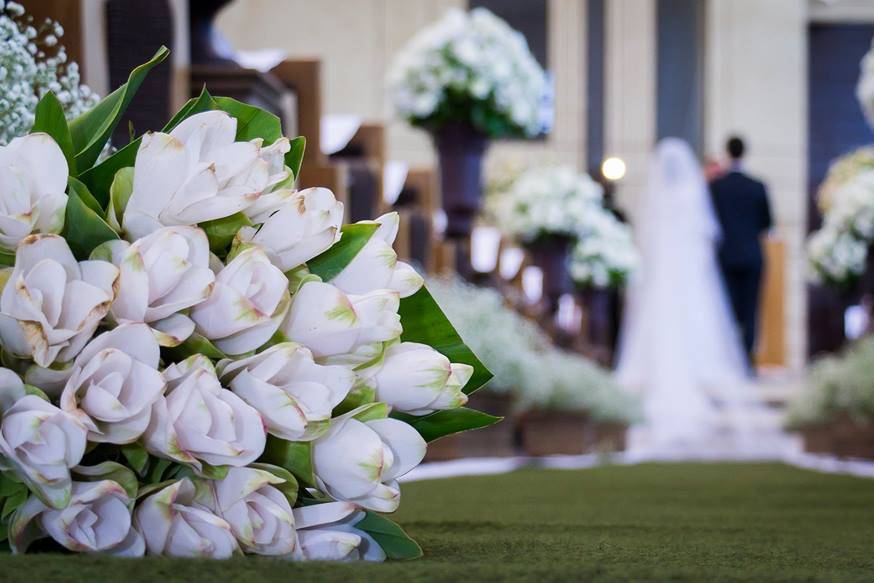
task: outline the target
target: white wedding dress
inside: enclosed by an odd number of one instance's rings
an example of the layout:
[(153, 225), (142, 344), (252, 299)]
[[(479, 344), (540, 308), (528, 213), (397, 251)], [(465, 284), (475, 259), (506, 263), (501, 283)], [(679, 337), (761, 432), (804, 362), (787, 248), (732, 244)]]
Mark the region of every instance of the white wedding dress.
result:
[(645, 422), (629, 431), (628, 456), (660, 459), (778, 457), (791, 445), (779, 430), (775, 415), (758, 399), (748, 380), (739, 336), (728, 302), (716, 257), (720, 231), (703, 174), (689, 146), (681, 140), (668, 137), (657, 146), (650, 169), (649, 183), (641, 199), (635, 229), (642, 262), (630, 285), (621, 338), (617, 375), (619, 383), (642, 396)]

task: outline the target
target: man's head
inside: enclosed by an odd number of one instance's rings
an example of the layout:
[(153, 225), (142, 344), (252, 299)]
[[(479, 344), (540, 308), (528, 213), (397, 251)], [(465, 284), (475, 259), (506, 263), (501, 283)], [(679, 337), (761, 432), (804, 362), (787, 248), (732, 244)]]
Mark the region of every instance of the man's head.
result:
[(745, 150), (745, 145), (742, 139), (737, 136), (731, 136), (726, 143), (726, 150), (732, 161), (738, 161), (743, 157)]

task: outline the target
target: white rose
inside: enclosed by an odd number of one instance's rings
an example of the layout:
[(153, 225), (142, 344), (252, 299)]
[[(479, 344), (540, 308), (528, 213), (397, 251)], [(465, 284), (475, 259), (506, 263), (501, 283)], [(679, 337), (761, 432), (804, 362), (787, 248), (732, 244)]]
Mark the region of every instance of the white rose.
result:
[(259, 218), (265, 218), (264, 224), (259, 227), (244, 227), (237, 233), (237, 244), (254, 243), (265, 248), (272, 261), (284, 272), (288, 271), (304, 263), (326, 250), (339, 240), (343, 214), (343, 204), (337, 201), (330, 190), (323, 188), (310, 188), (293, 194), (286, 199), (276, 211), (265, 217), (266, 211), (259, 214)]
[(169, 366), (164, 372), (168, 393), (154, 404), (150, 423), (144, 434), (144, 443), (147, 449), (155, 455), (175, 460), (201, 470), (203, 461), (213, 466), (245, 466), (257, 459), (263, 451), (266, 443), (266, 436), (262, 420), (257, 411), (232, 392), (221, 387), (211, 362), (204, 355), (195, 355), (182, 362)]
[(264, 555), (289, 556), (299, 553), (292, 509), (286, 496), (273, 485), (285, 482), (284, 480), (267, 471), (253, 468), (231, 468), (224, 479), (204, 482), (205, 488), (198, 487), (198, 501), (227, 522), (240, 545), (245, 552)]
[(322, 366), (315, 363), (309, 348), (289, 342), (276, 345), (259, 354), (237, 361), (226, 360), (219, 363), (218, 368), (220, 379), (236, 394), (260, 412), (264, 419), (269, 433), (290, 441), (307, 441), (315, 438), (325, 431), (330, 420), (332, 411), (346, 396), (355, 381), (355, 374), (346, 368), (339, 366)]
[(201, 229), (190, 227), (165, 227), (131, 244), (123, 241), (111, 241), (104, 245), (113, 262), (121, 270), (118, 295), (111, 309), (112, 316), (121, 324), (143, 322), (151, 327), (161, 345), (173, 347), (188, 338), (195, 329), (194, 321), (180, 312), (203, 301), (210, 295), (215, 276), (209, 267), (209, 249), (207, 237)]
[(0, 337), (6, 350), (21, 358), (32, 358), (39, 366), (47, 367), (56, 361), (65, 362), (73, 359), (90, 339), (102, 318), (106, 315), (114, 296), (119, 273), (116, 267), (105, 261), (76, 261), (65, 240), (58, 235), (29, 235), (19, 244), (16, 254), (16, 264), (0, 296)]
[(426, 452), (426, 443), (416, 430), (406, 423), (393, 419), (380, 419), (363, 422), (346, 415), (332, 420), (328, 433), (313, 442), (312, 451), (313, 465), (318, 487), (335, 499), (354, 503), (366, 508), (382, 512), (392, 512), (397, 509), (400, 499), (400, 492), (397, 479), (411, 470), (421, 462)]
[(153, 405), (162, 395), (165, 387), (164, 378), (157, 369), (160, 358), (159, 346), (150, 329), (144, 324), (125, 324), (98, 336), (85, 347), (78, 357), (60, 398), (61, 408), (77, 417), (89, 431), (88, 439), (93, 442), (130, 443), (139, 438), (148, 426)]
[[(44, 504), (53, 508), (62, 509), (68, 507), (72, 494), (72, 483), (70, 469), (78, 465), (85, 451), (87, 431), (76, 418), (35, 395), (25, 395), (4, 411), (0, 433), (0, 452), (5, 464), (9, 464)], [(4, 387), (10, 387), (9, 383), (4, 383)]]
[(295, 508), (294, 515), (301, 554), (305, 560), (318, 560), (349, 561), (362, 560), (378, 562), (384, 561), (386, 556), (383, 550), (371, 536), (362, 530), (356, 529), (353, 525), (360, 521), (363, 516), (357, 505), (344, 502), (331, 502)]
[(423, 278), (408, 264), (398, 261), (397, 254), (392, 246), (397, 235), (399, 227), (399, 214), (393, 211), (380, 217), (374, 221), (380, 225), (365, 245), (353, 259), (337, 276), (332, 279), (331, 283), (347, 293), (360, 294), (379, 289), (390, 289), (398, 292), (402, 298), (414, 294), (423, 284)]
[(132, 502), (123, 488), (116, 482), (108, 480), (93, 482), (75, 482), (72, 486), (72, 495), (69, 505), (63, 509), (53, 509), (46, 506), (36, 497), (31, 497), (12, 516), (10, 528), (10, 543), (14, 553), (23, 553), (34, 539), (46, 534), (67, 549), (76, 552), (98, 552), (121, 556), (143, 556), (145, 549), (143, 537), (132, 527), (131, 510)]
[(251, 247), (242, 251), (217, 274), (212, 292), (207, 300), (195, 306), (191, 312), (191, 319), (195, 322), (198, 332), (212, 341), (219, 349), (228, 354), (237, 355), (255, 350), (267, 342), (276, 331), (287, 313), (290, 302), (287, 277), (272, 264), (262, 249), (258, 247)]
[(3, 194), (0, 204), (0, 246), (13, 250), (22, 239), (33, 232), (48, 233), (59, 233), (63, 227), (67, 198), (68, 165), (61, 149), (49, 135), (44, 133), (35, 133), (13, 139), (7, 146), (0, 146), (0, 190)]
[(164, 225), (192, 225), (229, 216), (244, 210), (274, 181), (281, 179), (271, 175), (271, 163), (261, 157), (261, 140), (235, 142), (237, 120), (223, 111), (210, 111), (194, 115), (181, 122), (171, 133), (148, 133), (143, 138), (136, 157), (132, 192), (123, 216), (123, 227), (133, 239), (143, 237)]
[(357, 372), (361, 381), (375, 391), (376, 400), (389, 404), (396, 410), (416, 415), (422, 415), (443, 409), (453, 409), (464, 405), (468, 400), (462, 389), (473, 373), (473, 367), (464, 364), (452, 363), (441, 353), (427, 345), (409, 342), (403, 342), (387, 347), (382, 359), (373, 365)]
[(308, 346), (315, 358), (327, 363), (357, 365), (368, 361), (379, 355), (382, 343), (399, 337), (402, 329), (398, 313), (399, 293), (388, 290), (379, 290), (363, 295), (347, 295), (331, 284), (311, 281), (302, 285), (292, 298), (291, 308), (280, 330), (287, 339)]
[(195, 501), (196, 491), (192, 482), (188, 479), (182, 479), (147, 497), (139, 503), (134, 513), (134, 524), (144, 537), (146, 549), (149, 554), (179, 557), (201, 557), (219, 559), (226, 559), (239, 552), (239, 547), (229, 525), (226, 521)]

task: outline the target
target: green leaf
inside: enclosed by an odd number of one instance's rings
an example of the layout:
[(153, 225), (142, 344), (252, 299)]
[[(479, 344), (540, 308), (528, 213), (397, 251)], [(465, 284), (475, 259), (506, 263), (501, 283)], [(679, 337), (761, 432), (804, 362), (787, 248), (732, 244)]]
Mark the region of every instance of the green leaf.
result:
[(72, 471), (76, 478), (82, 481), (91, 482), (105, 480), (110, 480), (115, 482), (120, 485), (131, 499), (135, 499), (137, 495), (139, 483), (136, 475), (133, 470), (119, 463), (111, 461), (106, 461), (94, 466), (76, 466)]
[(228, 357), (206, 338), (196, 332), (189, 336), (181, 345), (166, 350), (173, 356), (174, 361), (178, 362), (196, 354), (201, 354), (215, 360), (219, 360)]
[(291, 506), (294, 506), (297, 501), (299, 486), (297, 480), (291, 472), (279, 466), (265, 463), (252, 463), (249, 467), (269, 472), (283, 480), (283, 483), (273, 484), (274, 487), (281, 491), (288, 501)]
[(398, 560), (407, 560), (419, 558), (423, 555), (422, 549), (398, 524), (383, 516), (366, 510), (364, 517), (353, 526), (367, 533), (377, 542), (389, 559)]
[[(149, 472), (147, 481), (152, 484), (158, 483), (164, 481), (164, 475), (167, 470), (173, 463), (169, 460), (161, 458), (160, 459), (156, 458)], [(142, 495), (142, 490), (139, 494)]]
[(138, 443), (124, 444), (120, 448), (123, 456), (132, 469), (140, 476), (145, 476), (149, 461), (149, 455), (143, 446)]
[(70, 127), (73, 145), (76, 151), (76, 166), (81, 172), (89, 168), (94, 164), (121, 118), (149, 71), (169, 56), (169, 50), (162, 46), (149, 61), (135, 68), (130, 74), (127, 82), (104, 98), (93, 108), (70, 122)]
[(467, 408), (458, 408), (450, 410), (439, 411), (423, 416), (414, 416), (394, 411), (391, 416), (407, 423), (417, 430), (426, 442), (430, 442), (445, 436), (464, 431), (482, 428), (497, 423), (504, 418)]
[(28, 490), (26, 489), (18, 491), (5, 499), (2, 510), (0, 513), (0, 519), (5, 519), (27, 501), (28, 495)]
[(9, 497), (21, 491), (28, 492), (27, 486), (20, 481), (17, 480), (11, 472), (0, 473), (0, 497)]
[(341, 230), (341, 237), (339, 241), (321, 254), (306, 263), (311, 273), (319, 276), (324, 281), (329, 281), (338, 275), (350, 263), (366, 244), (379, 227), (378, 223), (370, 221), (344, 225)]
[(306, 138), (302, 136), (299, 136), (290, 140), (291, 148), (284, 158), (286, 166), (288, 166), (292, 173), (293, 180), (297, 180), (299, 176), (301, 167), (305, 152), (306, 144)]
[(0, 249), (0, 266), (14, 266), (15, 262), (15, 253), (13, 252), (2, 249)]
[(134, 169), (131, 165), (120, 169), (117, 171), (110, 187), (109, 203), (106, 212), (106, 220), (111, 226), (120, 232), (123, 219), (123, 214), (132, 193), (133, 185)]
[(161, 130), (163, 132), (169, 132), (186, 119), (196, 114), (217, 109), (218, 105), (204, 86), (199, 96), (191, 99), (181, 108)]
[(380, 402), (375, 402), (371, 403), (365, 404), (350, 412), (350, 416), (358, 421), (365, 422), (378, 419), (384, 419), (389, 416), (390, 408), (386, 403)]
[(50, 91), (44, 95), (37, 105), (35, 112), (35, 120), (30, 133), (43, 132), (51, 136), (58, 145), (66, 158), (70, 175), (76, 175), (76, 161), (73, 143), (69, 128), (62, 105), (53, 92)]
[(24, 390), (26, 395), (34, 395), (47, 402), (52, 402), (48, 396), (44, 391), (37, 387), (29, 384), (24, 384)]
[(262, 109), (236, 100), (228, 97), (215, 97), (214, 100), (218, 109), (222, 110), (237, 119), (237, 126), (236, 141), (249, 141), (253, 139), (260, 138), (264, 140), (264, 145), (270, 144), (282, 136), (280, 119), (274, 114)]
[(248, 217), (241, 211), (230, 216), (201, 223), (199, 225), (206, 233), (208, 238), (211, 251), (221, 257), (225, 255), (240, 228), (247, 226), (253, 226)]
[(374, 387), (370, 386), (363, 382), (359, 382), (352, 388), (342, 402), (333, 409), (332, 416), (335, 417), (347, 413), (357, 408), (375, 401), (376, 393)]
[(474, 367), (474, 372), (464, 389), (465, 394), (471, 394), (494, 376), (488, 370), (465, 344), (427, 289), (423, 286), (420, 290), (410, 297), (401, 299), (399, 312), (403, 329), (401, 340), (405, 342), (415, 342), (428, 345), (439, 351), (453, 362), (467, 364)]
[(83, 183), (70, 176), (69, 183), (69, 195), (66, 210), (65, 223), (63, 234), (75, 256), (81, 260), (87, 259), (94, 248), (106, 241), (119, 238), (118, 234), (101, 218), (102, 211), (94, 209), (94, 205), (99, 209), (99, 205)]
[(265, 451), (259, 461), (282, 467), (292, 473), (297, 480), (305, 485), (315, 485), (315, 480), (313, 467), (311, 442), (292, 442), (268, 435)]
[(227, 475), (229, 470), (229, 466), (213, 466), (202, 461), (200, 471), (198, 472), (201, 477), (213, 480), (223, 480)]

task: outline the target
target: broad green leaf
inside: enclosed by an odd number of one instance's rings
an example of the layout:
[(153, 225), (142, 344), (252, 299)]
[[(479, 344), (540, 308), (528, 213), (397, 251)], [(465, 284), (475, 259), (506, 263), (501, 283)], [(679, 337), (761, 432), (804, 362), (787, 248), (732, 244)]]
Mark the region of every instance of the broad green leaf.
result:
[(483, 412), (467, 408), (459, 408), (443, 411), (439, 411), (423, 416), (414, 416), (394, 411), (391, 416), (407, 423), (417, 430), (426, 442), (430, 442), (445, 436), (464, 431), (482, 428), (496, 423), (502, 420), (502, 417), (493, 416)]
[(227, 475), (229, 470), (229, 466), (213, 466), (202, 461), (201, 466), (201, 470), (198, 472), (200, 476), (213, 480), (223, 480)]
[(73, 145), (76, 151), (76, 167), (82, 172), (94, 164), (121, 118), (149, 71), (169, 56), (169, 50), (162, 46), (149, 61), (135, 68), (130, 74), (127, 82), (104, 98), (93, 108), (70, 122), (70, 128)]
[(268, 145), (281, 137), (281, 125), (280, 120), (276, 115), (255, 106), (244, 103), (228, 97), (214, 97), (218, 109), (222, 110), (237, 119), (237, 128), (236, 141), (248, 141), (261, 137), (264, 141), (264, 145)]
[(138, 443), (124, 444), (120, 447), (122, 455), (133, 470), (140, 476), (145, 476), (149, 461), (149, 455), (143, 446)]
[(214, 360), (218, 360), (228, 357), (206, 338), (198, 333), (196, 331), (180, 345), (166, 350), (173, 356), (175, 362), (181, 361), (196, 354), (202, 354)]
[(268, 435), (265, 451), (259, 461), (281, 467), (292, 473), (297, 480), (305, 485), (315, 485), (314, 470), (313, 470), (311, 442), (292, 442)]
[(109, 203), (106, 212), (106, 220), (113, 228), (120, 232), (123, 220), (123, 214), (132, 193), (133, 185), (134, 168), (129, 166), (119, 169), (116, 173), (110, 188)]
[(405, 342), (415, 342), (428, 345), (439, 351), (453, 362), (467, 364), (474, 367), (473, 375), (463, 389), (466, 394), (471, 394), (487, 382), (493, 376), (465, 344), (427, 289), (423, 286), (420, 290), (410, 297), (401, 299), (399, 312), (403, 329), (401, 340)]
[(367, 533), (377, 542), (389, 559), (398, 560), (408, 560), (421, 557), (423, 553), (421, 548), (398, 524), (383, 516), (366, 510), (364, 517), (353, 526)]
[(13, 478), (14, 474), (10, 471), (6, 472), (0, 473), (0, 497), (8, 497), (13, 495), (20, 491), (28, 491), (27, 486), (18, 480)]
[(37, 105), (35, 112), (35, 120), (30, 133), (43, 132), (51, 136), (58, 145), (66, 158), (70, 175), (76, 176), (76, 162), (74, 148), (70, 131), (64, 112), (63, 107), (53, 92), (50, 91), (44, 95)]
[(5, 519), (27, 501), (28, 495), (28, 490), (26, 489), (17, 491), (5, 499), (0, 515), (0, 519)]
[(376, 231), (379, 225), (375, 222), (369, 221), (344, 225), (341, 230), (341, 237), (339, 241), (321, 254), (307, 262), (310, 273), (317, 275), (324, 281), (329, 281), (338, 275), (357, 255)]
[(98, 164), (80, 174), (79, 179), (86, 185), (103, 207), (108, 207), (110, 198), (110, 188), (117, 172), (123, 168), (134, 166), (138, 149), (142, 138), (137, 138)]
[(364, 422), (379, 419), (384, 419), (389, 416), (390, 408), (386, 403), (380, 402), (374, 402), (365, 404), (350, 412), (351, 417), (359, 421)]
[(290, 140), (290, 150), (285, 156), (285, 163), (291, 171), (293, 176), (293, 180), (297, 180), (299, 176), (301, 167), (305, 152), (306, 144), (306, 138), (303, 136), (299, 136)]
[(15, 262), (15, 253), (11, 251), (0, 249), (0, 266), (14, 266)]
[[(170, 460), (159, 458), (155, 458), (149, 472), (147, 480), (148, 483), (155, 484), (164, 481), (165, 473), (173, 464)], [(142, 495), (142, 490), (139, 494)]]
[(199, 225), (206, 233), (208, 238), (211, 251), (222, 258), (227, 252), (236, 235), (240, 228), (247, 226), (253, 226), (248, 217), (242, 211), (230, 216), (201, 223)]
[(265, 463), (252, 463), (249, 467), (269, 472), (283, 480), (283, 483), (273, 484), (274, 487), (281, 491), (288, 501), (291, 506), (294, 506), (297, 501), (299, 487), (297, 480), (291, 472), (279, 466)]
[(138, 480), (136, 475), (133, 470), (119, 463), (111, 461), (106, 461), (94, 466), (78, 466), (72, 469), (73, 475), (80, 481), (92, 482), (104, 480), (110, 480), (115, 482), (120, 485), (131, 499), (135, 499), (138, 492)]
[(169, 132), (187, 118), (199, 113), (216, 109), (218, 107), (215, 101), (204, 86), (200, 94), (197, 98), (190, 99), (171, 119), (162, 129), (163, 132)]
[(94, 248), (106, 241), (119, 238), (117, 233), (101, 217), (102, 212), (94, 210), (94, 205), (99, 206), (84, 184), (70, 176), (69, 183), (69, 195), (66, 210), (65, 223), (63, 234), (75, 256), (81, 260), (87, 259)]

